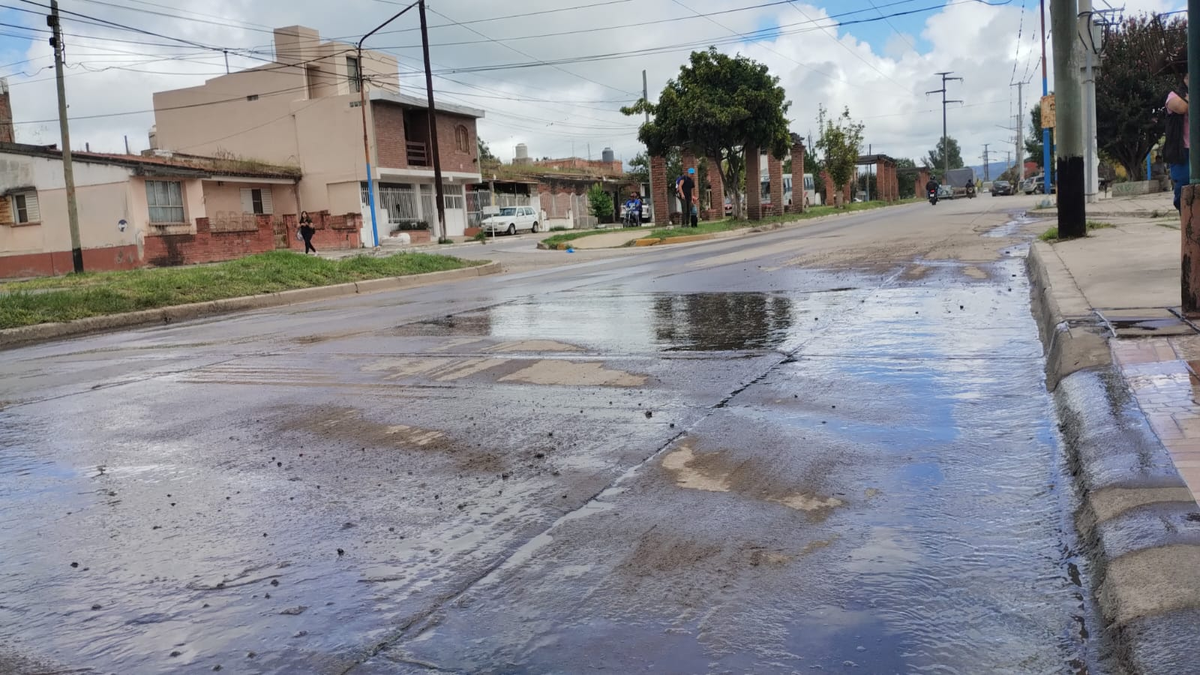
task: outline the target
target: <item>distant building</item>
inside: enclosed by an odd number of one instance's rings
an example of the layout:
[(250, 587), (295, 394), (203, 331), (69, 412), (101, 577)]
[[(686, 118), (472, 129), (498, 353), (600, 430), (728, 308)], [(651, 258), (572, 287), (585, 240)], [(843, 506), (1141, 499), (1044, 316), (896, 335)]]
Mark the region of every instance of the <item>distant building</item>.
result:
[(591, 160), (575, 157), (555, 159), (545, 158), (531, 162), (536, 166), (558, 170), (589, 170), (597, 172), (603, 175), (622, 175), (624, 171), (622, 162), (618, 160)]

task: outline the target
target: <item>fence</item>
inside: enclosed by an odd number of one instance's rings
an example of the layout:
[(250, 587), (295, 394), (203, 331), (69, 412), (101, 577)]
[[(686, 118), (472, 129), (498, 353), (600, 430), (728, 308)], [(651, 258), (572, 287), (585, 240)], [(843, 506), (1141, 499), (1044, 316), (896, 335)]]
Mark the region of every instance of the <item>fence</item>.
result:
[[(468, 191), (466, 195), (466, 206), (468, 214), (468, 227), (477, 227), (485, 216), (483, 212), (484, 207), (492, 206), (493, 192), (486, 190)], [(529, 195), (504, 193), (497, 192), (494, 196), (496, 208), (537, 205)]]

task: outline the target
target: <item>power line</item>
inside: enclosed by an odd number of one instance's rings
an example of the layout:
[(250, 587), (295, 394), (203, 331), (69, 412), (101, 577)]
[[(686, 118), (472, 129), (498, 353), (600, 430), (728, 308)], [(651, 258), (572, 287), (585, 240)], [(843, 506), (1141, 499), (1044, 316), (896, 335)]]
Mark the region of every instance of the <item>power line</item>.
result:
[[(467, 25), (459, 23), (446, 15), (434, 9), (429, 9), (428, 11), (470, 31), (490, 41), (525, 57), (536, 60), (540, 60), (528, 53), (506, 44), (502, 41), (491, 38), (483, 33)], [(631, 93), (591, 79), (565, 69), (560, 66), (552, 65), (555, 69), (586, 81), (623, 93), (629, 94)]]
[[(884, 73), (859, 54), (839, 40), (836, 35), (829, 33), (826, 27), (821, 27), (822, 32), (845, 50), (850, 53), (877, 73), (886, 79), (902, 89), (907, 93), (909, 89), (905, 87), (891, 77)], [(808, 20), (813, 21), (800, 7), (793, 2), (789, 2), (789, 5)], [(673, 0), (678, 3), (680, 0)], [(885, 21), (889, 19), (883, 17)]]
[(882, 12), (873, 0), (868, 0), (868, 2), (873, 9), (884, 19), (890, 28), (910, 46), (914, 52), (918, 51), (914, 43), (903, 33), (896, 28), (888, 18), (884, 16)]

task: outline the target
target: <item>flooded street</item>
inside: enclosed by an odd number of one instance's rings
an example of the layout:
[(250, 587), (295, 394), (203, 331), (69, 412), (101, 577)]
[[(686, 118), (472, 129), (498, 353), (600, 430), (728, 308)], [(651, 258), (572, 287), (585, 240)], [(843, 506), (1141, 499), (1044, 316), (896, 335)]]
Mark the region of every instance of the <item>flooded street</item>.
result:
[(885, 209), (748, 238), (580, 259), (579, 264), (92, 337), (0, 353), (0, 672), (194, 672), (279, 673), (530, 672), (705, 672), (1094, 673), (1085, 575), (1070, 522), (1072, 503), (1021, 256), (1029, 228), (996, 211), (1004, 199)]

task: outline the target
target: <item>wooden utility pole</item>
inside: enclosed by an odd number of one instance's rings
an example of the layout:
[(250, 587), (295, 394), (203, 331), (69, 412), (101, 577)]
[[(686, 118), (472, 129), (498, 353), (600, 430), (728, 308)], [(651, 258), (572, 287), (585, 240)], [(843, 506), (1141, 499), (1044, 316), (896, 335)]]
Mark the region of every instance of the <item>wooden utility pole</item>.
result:
[(419, 0), (418, 4), (427, 90), (428, 119), (430, 150), (433, 160), (437, 216), (439, 225), (440, 241), (448, 238), (445, 219), (444, 188), (442, 181), (442, 176), (437, 131), (437, 125), (433, 84), (429, 51), (429, 44), (425, 0)]
[(64, 48), (60, 23), (58, 0), (51, 0), (51, 13), (47, 20), (53, 34), (50, 41), (54, 54), (61, 139), (67, 206), (68, 221), (72, 248), (73, 269), (77, 273), (84, 272), (81, 238), (79, 229), (78, 214), (70, 141), (63, 68), (63, 58)]

